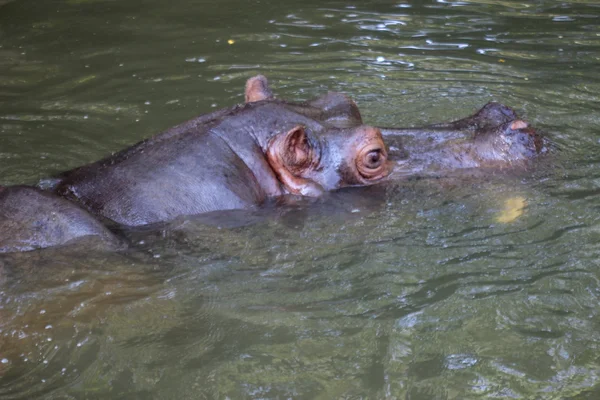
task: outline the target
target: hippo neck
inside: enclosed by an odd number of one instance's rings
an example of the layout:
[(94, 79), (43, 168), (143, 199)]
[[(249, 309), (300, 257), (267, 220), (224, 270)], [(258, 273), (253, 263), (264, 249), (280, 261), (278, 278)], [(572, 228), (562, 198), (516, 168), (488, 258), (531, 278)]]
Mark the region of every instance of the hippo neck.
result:
[(315, 130), (324, 129), (319, 123), (305, 116), (290, 110), (283, 103), (268, 101), (250, 103), (242, 106), (208, 127), (207, 133), (219, 137), (237, 154), (253, 173), (257, 181), (268, 196), (278, 196), (284, 193), (281, 183), (270, 166), (266, 158), (269, 143), (275, 135), (283, 134), (299, 125)]

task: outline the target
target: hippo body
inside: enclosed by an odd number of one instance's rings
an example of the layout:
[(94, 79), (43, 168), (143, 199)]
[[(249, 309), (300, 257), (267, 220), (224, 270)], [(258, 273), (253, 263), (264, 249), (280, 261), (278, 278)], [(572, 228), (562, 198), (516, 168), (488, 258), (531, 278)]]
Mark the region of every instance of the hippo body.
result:
[(120, 246), (119, 240), (95, 218), (75, 204), (48, 192), (30, 186), (11, 186), (9, 187), (0, 187), (0, 253), (19, 251), (26, 251), (68, 244), (78, 239), (91, 238), (99, 245), (108, 248), (116, 248)]
[(355, 103), (343, 94), (331, 93), (305, 103), (288, 102), (274, 98), (265, 77), (257, 76), (246, 82), (246, 104), (204, 115), (173, 128), (100, 161), (63, 173), (55, 190), (58, 194), (81, 204), (93, 213), (125, 225), (141, 225), (170, 220), (181, 215), (191, 215), (220, 210), (249, 208), (262, 204), (269, 198), (289, 193), (312, 196), (346, 186), (367, 185), (377, 182), (389, 174), (391, 169), (381, 134), (391, 144), (401, 176), (470, 168), (503, 167), (530, 159), (539, 152), (539, 136), (525, 123), (519, 120), (512, 109), (497, 103), (489, 103), (474, 115), (457, 121), (418, 128), (376, 128), (365, 126)]
[(289, 193), (314, 196), (324, 191), (346, 186), (372, 184), (389, 174), (386, 151), (379, 130), (359, 124), (360, 115), (353, 102), (342, 95), (331, 94), (309, 103), (290, 103), (270, 98), (260, 93), (251, 102), (194, 119), (103, 160), (63, 173), (55, 190), (58, 194), (81, 204), (93, 213), (125, 225), (141, 225), (170, 220), (181, 215), (190, 215), (219, 210), (247, 208), (262, 204), (267, 198)]
[[(85, 236), (114, 247), (122, 244), (100, 221), (135, 226), (171, 220), (179, 216), (199, 214), (217, 210), (246, 209), (263, 204), (267, 199), (287, 194), (317, 196), (324, 192), (347, 186), (364, 186), (379, 182), (389, 175), (394, 164), (400, 177), (478, 168), (521, 165), (546, 150), (542, 138), (526, 123), (518, 119), (514, 110), (498, 103), (489, 103), (472, 116), (460, 120), (417, 128), (378, 128), (364, 125), (358, 108), (352, 100), (340, 93), (330, 93), (308, 102), (295, 103), (276, 99), (262, 76), (249, 79), (246, 88), (246, 103), (198, 117), (101, 160), (60, 174), (50, 192), (26, 186), (0, 187), (0, 252), (30, 250), (66, 244)], [(390, 161), (383, 137), (390, 146)]]

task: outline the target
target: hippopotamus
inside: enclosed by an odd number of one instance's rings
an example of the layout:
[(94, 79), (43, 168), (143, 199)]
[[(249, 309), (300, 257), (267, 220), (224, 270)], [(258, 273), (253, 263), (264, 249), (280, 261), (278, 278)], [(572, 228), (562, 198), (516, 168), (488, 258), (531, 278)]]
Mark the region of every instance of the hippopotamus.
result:
[[(396, 128), (364, 125), (357, 105), (347, 95), (330, 93), (310, 101), (294, 103), (278, 99), (274, 96), (265, 77), (259, 75), (248, 80), (245, 92), (245, 103), (198, 117), (130, 147), (102, 160), (61, 174), (51, 192), (25, 186), (0, 187), (0, 252), (41, 248), (65, 244), (85, 237), (118, 246), (121, 242), (99, 221), (134, 226), (171, 220), (179, 216), (197, 214), (220, 210), (253, 208), (272, 198), (288, 194), (319, 196), (324, 192), (348, 186), (364, 186), (382, 182), (395, 166), (402, 176), (467, 168), (500, 167), (522, 163), (545, 151), (545, 145), (540, 135), (517, 115), (511, 108), (498, 103), (489, 103), (472, 116), (455, 121), (418, 128)], [(392, 145), (389, 154), (383, 139)]]
[(380, 181), (390, 173), (392, 165), (387, 159), (387, 151), (379, 129), (362, 124), (357, 106), (344, 95), (332, 93), (307, 103), (292, 103), (276, 99), (272, 94), (263, 75), (247, 81), (245, 95), (247, 103), (198, 117), (97, 162), (61, 174), (54, 193), (81, 205), (92, 213), (122, 225), (135, 226), (171, 220), (182, 215), (190, 215), (222, 210), (251, 208), (264, 203), (267, 199), (287, 194), (317, 196), (324, 192), (348, 186), (370, 185)]
[(120, 240), (100, 222), (76, 204), (51, 193), (29, 186), (14, 186), (0, 187), (0, 253), (19, 251), (26, 251), (50, 247), (70, 244), (82, 239), (89, 239), (102, 247), (119, 248), (121, 244)]
[(324, 192), (348, 186), (363, 186), (381, 182), (394, 168), (383, 139), (392, 145), (393, 153), (402, 176), (430, 172), (493, 166), (502, 167), (528, 160), (542, 151), (541, 137), (509, 107), (491, 102), (472, 116), (448, 123), (435, 124), (421, 128), (395, 128), (364, 125), (358, 107), (349, 97), (339, 93), (329, 93), (310, 101), (295, 103), (275, 98), (264, 76), (259, 75), (249, 79), (246, 84), (245, 103), (198, 117), (97, 162), (61, 174), (55, 190), (57, 194), (80, 204), (92, 213), (124, 225), (135, 226), (170, 220), (181, 215), (191, 215), (220, 210), (251, 208), (264, 203), (267, 199), (287, 194), (318, 196)]

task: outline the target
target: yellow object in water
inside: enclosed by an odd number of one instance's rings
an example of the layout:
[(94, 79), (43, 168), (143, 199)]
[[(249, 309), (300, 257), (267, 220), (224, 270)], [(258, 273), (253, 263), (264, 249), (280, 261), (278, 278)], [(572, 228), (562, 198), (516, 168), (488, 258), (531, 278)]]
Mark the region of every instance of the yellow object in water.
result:
[(512, 222), (522, 215), (524, 209), (527, 205), (525, 198), (518, 196), (516, 197), (512, 197), (505, 200), (503, 209), (496, 217), (496, 221), (500, 223), (508, 223)]
[(232, 39), (229, 39), (228, 42), (229, 45), (231, 45), (235, 43), (236, 42)]

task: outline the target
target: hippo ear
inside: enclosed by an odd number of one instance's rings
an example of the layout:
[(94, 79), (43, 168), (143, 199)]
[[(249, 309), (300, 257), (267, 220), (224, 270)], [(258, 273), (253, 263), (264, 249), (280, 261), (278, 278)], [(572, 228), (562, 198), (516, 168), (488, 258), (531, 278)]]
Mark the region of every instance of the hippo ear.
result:
[(280, 181), (289, 193), (298, 194), (306, 196), (318, 196), (323, 193), (323, 188), (315, 182), (309, 179), (303, 177), (310, 168), (313, 162), (314, 150), (309, 141), (303, 126), (296, 126), (286, 133), (277, 136), (271, 140), (267, 153), (267, 160)]
[(283, 160), (288, 168), (294, 170), (298, 173), (310, 165), (311, 159), (311, 147), (306, 134), (305, 130), (303, 126), (296, 126), (286, 133), (281, 151)]
[(338, 128), (345, 128), (358, 126), (362, 124), (362, 118), (357, 105), (351, 98), (341, 93), (333, 92), (328, 93), (309, 102), (310, 105), (321, 110), (324, 120), (331, 125)]
[(245, 101), (246, 103), (259, 101), (264, 100), (272, 99), (274, 97), (268, 85), (268, 82), (266, 77), (262, 75), (258, 75), (247, 80), (245, 90)]

